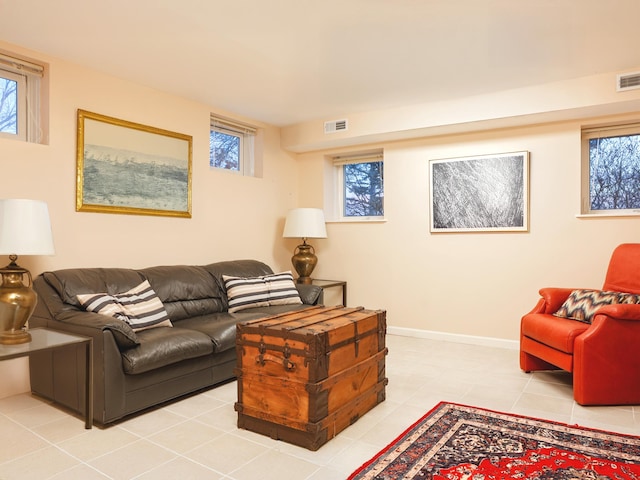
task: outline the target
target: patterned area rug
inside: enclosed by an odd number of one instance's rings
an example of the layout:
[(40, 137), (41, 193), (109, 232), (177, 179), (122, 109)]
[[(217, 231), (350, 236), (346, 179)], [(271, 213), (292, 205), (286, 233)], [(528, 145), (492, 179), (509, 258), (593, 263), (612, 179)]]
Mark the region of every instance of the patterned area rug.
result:
[(640, 437), (605, 432), (465, 406), (442, 402), (407, 430), (385, 449), (351, 475), (348, 480), (397, 480), (402, 479), (467, 480), (521, 479), (570, 480), (640, 479)]

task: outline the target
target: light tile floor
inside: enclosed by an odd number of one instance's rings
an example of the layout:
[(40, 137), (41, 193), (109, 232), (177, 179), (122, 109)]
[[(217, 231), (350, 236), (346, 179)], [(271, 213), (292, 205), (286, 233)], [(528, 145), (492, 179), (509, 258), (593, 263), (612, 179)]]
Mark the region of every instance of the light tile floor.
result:
[(640, 406), (604, 407), (582, 407), (573, 402), (570, 376), (563, 373), (523, 374), (518, 367), (518, 351), (389, 335), (386, 340), (390, 351), (387, 360), (387, 399), (315, 452), (236, 428), (236, 414), (233, 407), (236, 397), (236, 382), (230, 383), (127, 420), (105, 429), (84, 430), (83, 420), (28, 394), (0, 399), (0, 480), (53, 479), (67, 480), (120, 479), (159, 480), (167, 479), (286, 480), (341, 480), (383, 448), (405, 429), (441, 401), (449, 401), (624, 433), (640, 434)]

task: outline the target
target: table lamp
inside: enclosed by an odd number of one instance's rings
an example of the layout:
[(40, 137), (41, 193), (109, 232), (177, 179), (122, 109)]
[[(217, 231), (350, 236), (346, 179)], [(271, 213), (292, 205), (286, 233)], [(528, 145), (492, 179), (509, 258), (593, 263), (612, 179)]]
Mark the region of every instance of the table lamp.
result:
[[(54, 249), (48, 208), (46, 202), (24, 199), (0, 199), (0, 255), (9, 255), (10, 263), (5, 267), (0, 269), (0, 344), (10, 345), (31, 342), (31, 336), (25, 327), (36, 305), (38, 295), (31, 289), (32, 277), (29, 271), (16, 263), (18, 255), (54, 255)], [(26, 274), (28, 278), (28, 285), (23, 285), (23, 279)]]
[(313, 247), (306, 243), (307, 238), (327, 238), (326, 229), (323, 210), (314, 208), (297, 208), (289, 211), (286, 218), (283, 236), (285, 238), (303, 238), (303, 243), (297, 246), (291, 259), (294, 267), (299, 276), (297, 283), (311, 284), (312, 280), (310, 276), (312, 272), (317, 264), (318, 260)]

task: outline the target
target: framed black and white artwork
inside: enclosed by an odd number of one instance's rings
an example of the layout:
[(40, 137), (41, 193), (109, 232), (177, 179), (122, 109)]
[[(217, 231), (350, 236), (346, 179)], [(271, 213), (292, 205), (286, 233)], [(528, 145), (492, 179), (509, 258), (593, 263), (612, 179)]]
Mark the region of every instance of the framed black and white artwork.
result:
[(434, 233), (441, 232), (482, 232), (501, 231), (508, 232), (529, 231), (529, 151), (507, 153), (436, 160), (429, 160), (430, 192), (430, 231)]

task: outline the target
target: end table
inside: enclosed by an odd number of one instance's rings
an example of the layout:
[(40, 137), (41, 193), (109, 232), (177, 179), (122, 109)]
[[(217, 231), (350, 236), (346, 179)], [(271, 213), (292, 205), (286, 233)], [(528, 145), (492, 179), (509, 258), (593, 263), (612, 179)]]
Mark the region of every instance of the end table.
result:
[(347, 305), (347, 281), (335, 280), (317, 279), (313, 278), (311, 284), (318, 286), (323, 289), (335, 287), (342, 287), (342, 304), (345, 308)]
[(14, 345), (4, 345), (0, 344), (0, 361), (28, 356), (33, 353), (42, 351), (51, 350), (73, 344), (84, 344), (86, 356), (86, 368), (85, 387), (86, 393), (85, 400), (86, 404), (85, 415), (85, 429), (91, 429), (93, 424), (93, 357), (92, 353), (93, 345), (93, 338), (75, 335), (45, 328), (34, 328), (28, 330), (32, 338), (31, 342)]

